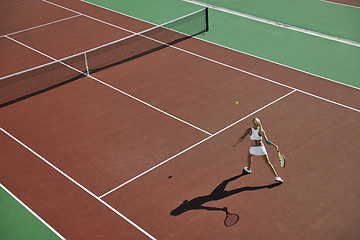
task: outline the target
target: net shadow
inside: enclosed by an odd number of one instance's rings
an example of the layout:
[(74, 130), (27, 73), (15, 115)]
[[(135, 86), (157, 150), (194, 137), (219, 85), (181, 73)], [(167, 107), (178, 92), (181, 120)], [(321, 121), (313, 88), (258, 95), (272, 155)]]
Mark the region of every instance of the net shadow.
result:
[(139, 58), (166, 48), (200, 34), (208, 31), (208, 10), (204, 9), (159, 26), (155, 27), (140, 34), (135, 34), (128, 37), (100, 47), (57, 61), (6, 77), (0, 78), (0, 108), (37, 95), (92, 74)]
[(129, 57), (105, 66), (92, 69), (89, 70), (89, 73), (92, 74), (109, 68), (128, 62), (147, 55), (169, 47), (173, 45), (181, 42), (191, 38), (192, 36), (184, 36), (183, 38), (175, 40), (169, 43), (163, 44), (160, 45), (156, 47), (137, 54), (133, 56)]

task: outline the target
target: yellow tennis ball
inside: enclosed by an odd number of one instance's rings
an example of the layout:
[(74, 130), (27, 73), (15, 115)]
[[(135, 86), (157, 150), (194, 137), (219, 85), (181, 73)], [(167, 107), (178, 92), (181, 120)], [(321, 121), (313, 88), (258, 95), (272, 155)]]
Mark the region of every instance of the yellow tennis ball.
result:
[(235, 104), (239, 104), (238, 100), (237, 102), (236, 100)]

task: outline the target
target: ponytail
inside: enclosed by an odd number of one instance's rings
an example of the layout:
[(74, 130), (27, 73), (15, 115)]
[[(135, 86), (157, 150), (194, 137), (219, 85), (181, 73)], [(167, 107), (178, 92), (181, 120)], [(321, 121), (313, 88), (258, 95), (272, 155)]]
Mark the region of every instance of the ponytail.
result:
[(259, 118), (254, 118), (253, 121), (254, 125), (258, 128), (260, 133), (263, 133), (263, 128), (261, 122)]

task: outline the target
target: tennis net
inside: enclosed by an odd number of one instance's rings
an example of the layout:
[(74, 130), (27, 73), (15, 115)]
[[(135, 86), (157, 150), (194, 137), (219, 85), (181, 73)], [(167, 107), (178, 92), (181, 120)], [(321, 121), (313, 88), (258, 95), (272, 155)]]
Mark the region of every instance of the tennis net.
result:
[(62, 85), (103, 69), (132, 60), (164, 48), (202, 33), (207, 32), (209, 28), (208, 17), (208, 9), (206, 8), (169, 22), (129, 36), (87, 51), (20, 72), (0, 78), (0, 108)]

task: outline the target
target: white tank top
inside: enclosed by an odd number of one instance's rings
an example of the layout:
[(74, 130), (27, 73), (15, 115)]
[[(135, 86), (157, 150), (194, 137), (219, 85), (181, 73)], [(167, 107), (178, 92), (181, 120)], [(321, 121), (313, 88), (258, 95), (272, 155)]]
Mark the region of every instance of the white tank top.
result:
[(262, 136), (259, 136), (259, 129), (254, 129), (252, 126), (251, 130), (252, 128), (252, 135), (250, 137), (251, 140), (262, 140)]

